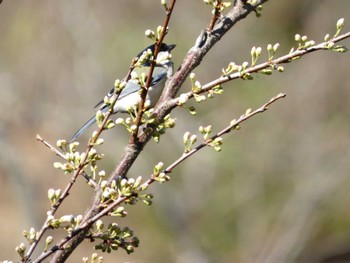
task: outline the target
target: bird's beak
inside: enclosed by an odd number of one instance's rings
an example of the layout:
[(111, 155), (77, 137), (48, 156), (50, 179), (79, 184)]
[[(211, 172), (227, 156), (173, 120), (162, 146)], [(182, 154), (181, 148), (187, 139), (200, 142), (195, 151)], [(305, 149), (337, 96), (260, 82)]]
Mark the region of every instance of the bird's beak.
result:
[(176, 47), (176, 45), (174, 44), (169, 44), (171, 45), (167, 45), (169, 51), (170, 51)]

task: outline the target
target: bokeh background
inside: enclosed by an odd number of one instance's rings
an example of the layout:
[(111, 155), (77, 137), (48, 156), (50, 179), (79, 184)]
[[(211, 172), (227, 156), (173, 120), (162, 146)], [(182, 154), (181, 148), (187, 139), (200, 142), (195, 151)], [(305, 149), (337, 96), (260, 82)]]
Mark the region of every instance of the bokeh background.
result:
[[(241, 130), (225, 137), (222, 152), (216, 153), (212, 148), (202, 151), (175, 170), (169, 183), (153, 186), (150, 191), (155, 195), (154, 205), (147, 207), (141, 204), (127, 208), (129, 216), (117, 221), (122, 226), (130, 226), (141, 240), (141, 245), (132, 256), (121, 251), (105, 256), (106, 262), (323, 262), (350, 262), (350, 219), (350, 55), (321, 51), (285, 66), (285, 72), (266, 76), (260, 75), (253, 81), (236, 80), (225, 85), (225, 94), (197, 106), (198, 114), (194, 118), (184, 109), (176, 109), (177, 126), (163, 137), (160, 144), (151, 141), (130, 172), (130, 176), (148, 175), (159, 160), (169, 164), (183, 152), (182, 135), (186, 130), (196, 134), (199, 125), (212, 124), (217, 131), (249, 108), (256, 108), (280, 92), (287, 92), (287, 98), (273, 105), (269, 111), (245, 123)], [(34, 139), (37, 133), (53, 144), (57, 139), (68, 138), (94, 113), (93, 107), (112, 86), (116, 78), (122, 78), (127, 71), (131, 58), (151, 42), (143, 35), (146, 28), (154, 29), (163, 22), (164, 14), (158, 0), (136, 1), (39, 0), (33, 1), (5, 0), (0, 6), (0, 258), (18, 261), (14, 247), (25, 240), (21, 234), (24, 229), (41, 226), (49, 207), (47, 188), (63, 188), (70, 178), (53, 168), (52, 163), (60, 159)], [(296, 0), (292, 1), (270, 0), (264, 7), (263, 16), (259, 19), (253, 14), (236, 25), (212, 50), (195, 71), (199, 80), (204, 83), (217, 77), (230, 60), (239, 63), (249, 60), (251, 47), (279, 42), (281, 46), (280, 54), (286, 53), (293, 45), (294, 34), (308, 35), (310, 39), (321, 41), (326, 33), (334, 34), (336, 21), (343, 16), (347, 22), (344, 31), (350, 31), (350, 2), (346, 0)], [(173, 53), (175, 64), (179, 65), (201, 30), (210, 22), (210, 8), (199, 1), (177, 1), (166, 42), (178, 44)], [(128, 140), (128, 133), (119, 127), (105, 134), (106, 143), (101, 150), (107, 155), (101, 166), (109, 173), (118, 161)], [(91, 191), (81, 178), (75, 186), (67, 204), (63, 206), (58, 215), (84, 213), (90, 201)], [(79, 262), (83, 256), (90, 256), (93, 251), (87, 242), (73, 254), (68, 262)], [(81, 138), (82, 145), (86, 142), (87, 136)], [(188, 81), (182, 90), (189, 90)], [(343, 44), (350, 46), (350, 39)]]

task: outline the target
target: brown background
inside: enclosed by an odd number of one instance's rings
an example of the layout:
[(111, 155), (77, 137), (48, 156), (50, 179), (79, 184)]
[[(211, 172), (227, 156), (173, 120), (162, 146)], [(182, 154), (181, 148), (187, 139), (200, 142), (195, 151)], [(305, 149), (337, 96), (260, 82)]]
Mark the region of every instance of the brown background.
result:
[[(253, 81), (235, 81), (225, 85), (225, 95), (195, 106), (199, 112), (196, 118), (192, 117), (183, 109), (175, 110), (174, 115), (178, 120), (177, 127), (163, 137), (160, 144), (151, 142), (141, 158), (135, 164), (129, 176), (148, 175), (158, 160), (168, 164), (183, 153), (182, 135), (185, 131), (196, 132), (199, 125), (212, 124), (217, 131), (249, 108), (255, 108), (280, 92), (287, 92), (287, 98), (273, 106), (268, 112), (245, 123), (241, 131), (227, 136), (221, 153), (206, 149), (176, 169), (170, 183), (152, 186), (151, 191), (155, 196), (154, 205), (150, 207), (139, 204), (135, 207), (127, 207), (130, 216), (118, 221), (122, 226), (129, 225), (141, 240), (141, 247), (128, 257), (122, 250), (107, 256), (109, 262), (316, 262), (328, 255), (341, 251), (350, 251), (350, 195), (349, 191), (350, 175), (350, 80), (349, 53), (341, 54), (323, 51), (315, 53), (286, 66), (284, 74), (276, 73), (269, 77), (260, 75)], [(143, 36), (147, 28), (155, 29), (165, 18), (158, 0), (138, 1), (91, 1), (5, 0), (0, 6), (0, 251), (1, 259), (17, 259), (14, 247), (24, 241), (21, 230), (41, 226), (48, 208), (47, 188), (63, 188), (69, 178), (53, 168), (52, 163), (59, 159), (35, 139), (37, 132), (52, 144), (59, 138), (69, 138), (94, 112), (92, 108), (113, 85), (115, 79), (125, 76), (131, 58), (150, 42)], [(264, 7), (263, 16), (257, 19), (253, 14), (239, 24), (216, 46), (195, 71), (202, 84), (214, 79), (231, 60), (237, 63), (250, 60), (250, 49), (253, 45), (265, 47), (269, 43), (281, 43), (281, 56), (293, 46), (294, 33), (307, 34), (311, 39), (322, 41), (325, 34), (334, 32), (336, 22), (341, 16), (346, 19), (345, 31), (350, 29), (350, 2), (346, 0), (297, 0), (291, 1), (271, 0)], [(198, 34), (210, 22), (210, 8), (201, 1), (178, 1), (166, 41), (178, 44), (173, 53), (175, 64), (179, 65), (188, 49), (193, 45)], [(104, 135), (109, 143), (102, 148), (106, 155), (102, 165), (108, 173), (112, 170), (128, 139), (127, 133), (119, 127)], [(88, 205), (91, 192), (82, 179), (78, 181), (68, 203), (58, 213), (82, 213)], [(82, 256), (91, 256), (91, 245), (87, 243), (76, 251), (69, 262), (78, 262)], [(188, 90), (188, 81), (182, 90)], [(343, 43), (350, 45), (349, 39)]]

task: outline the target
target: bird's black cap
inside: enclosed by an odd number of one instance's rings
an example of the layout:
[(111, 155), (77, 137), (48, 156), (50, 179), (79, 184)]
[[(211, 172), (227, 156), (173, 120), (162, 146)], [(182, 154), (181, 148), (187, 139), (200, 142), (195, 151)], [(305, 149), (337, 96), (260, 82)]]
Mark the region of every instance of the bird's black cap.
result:
[[(162, 43), (160, 47), (160, 50), (158, 51), (163, 52), (170, 51), (176, 47), (176, 45), (174, 44), (166, 45), (168, 44)], [(156, 44), (152, 44), (154, 45), (151, 45), (147, 47), (143, 50), (137, 55), (138, 58), (146, 51), (149, 49), (154, 53)]]

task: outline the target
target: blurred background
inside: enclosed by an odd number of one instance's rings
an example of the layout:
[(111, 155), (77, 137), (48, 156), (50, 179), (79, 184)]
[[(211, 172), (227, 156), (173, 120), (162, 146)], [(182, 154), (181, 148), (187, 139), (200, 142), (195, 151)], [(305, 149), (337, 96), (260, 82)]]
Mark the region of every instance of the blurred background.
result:
[[(287, 98), (271, 106), (269, 111), (244, 123), (241, 130), (224, 137), (223, 150), (218, 154), (212, 149), (206, 149), (184, 163), (173, 172), (171, 182), (161, 185), (155, 183), (150, 190), (155, 196), (153, 206), (147, 207), (141, 203), (134, 207), (127, 207), (128, 217), (116, 221), (122, 226), (130, 226), (141, 241), (140, 246), (131, 256), (121, 251), (104, 256), (107, 262), (277, 262), (350, 262), (350, 73), (350, 53), (341, 54), (323, 51), (314, 53), (285, 66), (285, 72), (267, 76), (259, 75), (252, 81), (236, 80), (225, 85), (225, 95), (197, 105), (197, 117), (192, 117), (185, 109), (176, 109), (172, 115), (178, 119), (176, 127), (163, 136), (159, 144), (151, 141), (130, 172), (130, 176), (149, 175), (154, 165), (160, 161), (168, 165), (183, 153), (182, 136), (185, 131), (197, 134), (198, 126), (211, 124), (216, 132), (250, 108), (258, 107), (280, 92), (287, 92)], [(69, 139), (80, 126), (94, 114), (93, 107), (113, 85), (115, 79), (125, 76), (132, 57), (151, 42), (143, 35), (146, 29), (154, 29), (163, 22), (164, 16), (159, 0), (137, 1), (94, 1), (90, 0), (34, 1), (6, 0), (0, 5), (0, 231), (0, 259), (19, 260), (14, 248), (23, 241), (22, 231), (31, 227), (40, 228), (50, 207), (47, 198), (47, 188), (63, 188), (70, 178), (53, 168), (52, 162), (61, 160), (35, 139), (37, 133), (53, 144), (59, 139)], [(202, 84), (216, 78), (230, 61), (238, 63), (250, 60), (250, 50), (252, 46), (266, 47), (267, 43), (281, 43), (280, 54), (287, 53), (294, 44), (295, 32), (321, 42), (326, 33), (334, 34), (336, 21), (343, 16), (346, 22), (344, 32), (350, 30), (350, 0), (271, 1), (265, 4), (261, 19), (251, 15), (236, 25), (211, 51), (194, 72)], [(210, 23), (210, 8), (199, 1), (178, 1), (165, 42), (178, 44), (172, 55), (177, 67), (189, 48), (193, 45), (201, 29)], [(128, 133), (118, 126), (103, 135), (108, 144), (101, 147), (106, 157), (100, 166), (108, 172), (112, 171), (128, 141)], [(67, 202), (56, 215), (84, 213), (90, 202), (91, 190), (80, 177)], [(93, 251), (87, 241), (70, 257), (69, 262), (79, 262), (83, 256), (90, 256)], [(189, 90), (189, 81), (183, 86), (182, 91)], [(79, 140), (85, 145), (87, 139), (86, 135)], [(342, 42), (350, 48), (350, 39)]]

